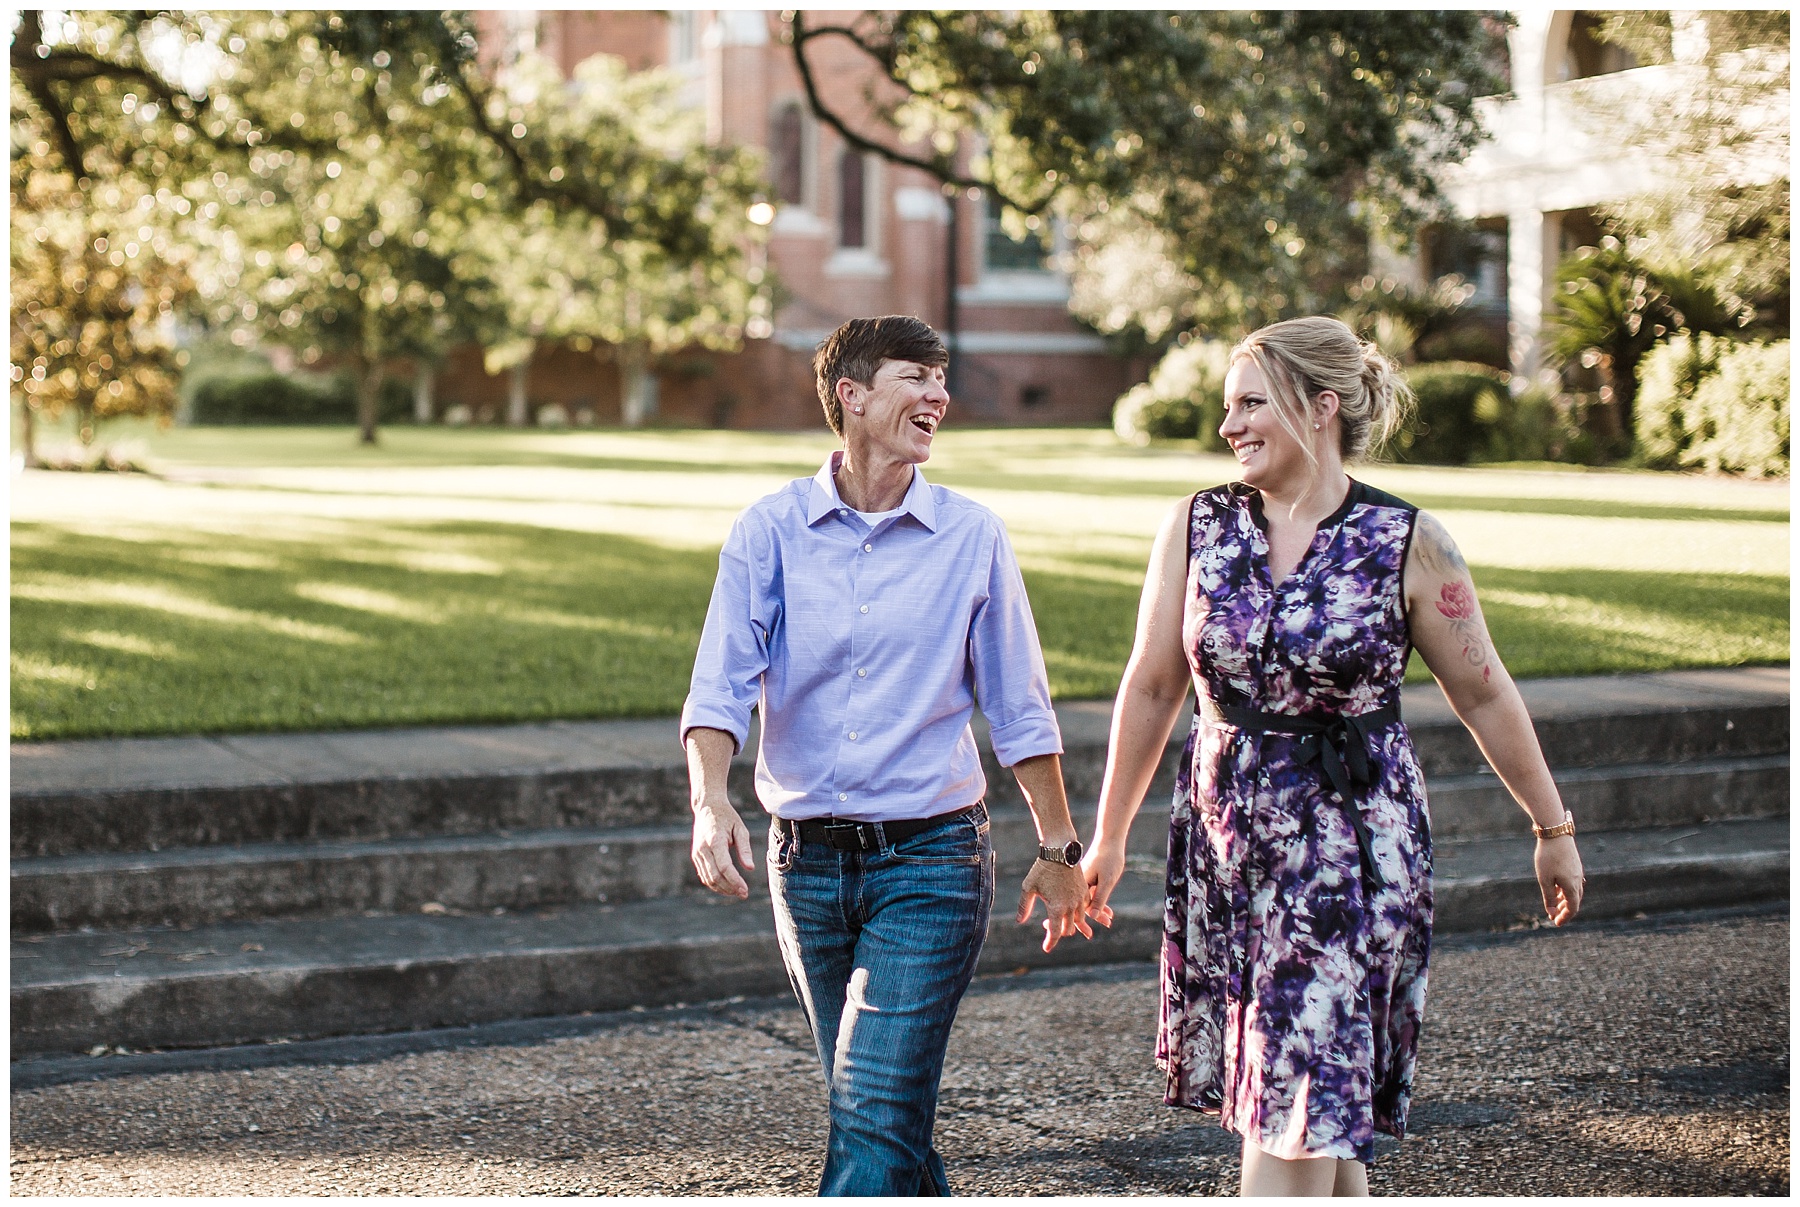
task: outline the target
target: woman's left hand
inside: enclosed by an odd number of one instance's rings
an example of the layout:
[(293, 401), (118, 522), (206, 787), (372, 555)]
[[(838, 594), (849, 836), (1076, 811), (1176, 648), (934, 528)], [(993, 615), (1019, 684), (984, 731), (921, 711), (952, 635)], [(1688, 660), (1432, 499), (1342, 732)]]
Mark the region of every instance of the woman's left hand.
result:
[(1560, 927), (1573, 919), (1580, 910), (1585, 880), (1582, 863), (1573, 836), (1565, 835), (1537, 841), (1534, 864), (1545, 910), (1552, 925)]

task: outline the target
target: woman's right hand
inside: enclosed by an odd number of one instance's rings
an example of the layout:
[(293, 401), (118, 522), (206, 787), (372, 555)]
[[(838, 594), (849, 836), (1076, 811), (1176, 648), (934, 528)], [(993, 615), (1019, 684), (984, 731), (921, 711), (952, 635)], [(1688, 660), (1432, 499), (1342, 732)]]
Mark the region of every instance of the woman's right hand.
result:
[(1087, 915), (1102, 925), (1110, 928), (1113, 920), (1113, 912), (1107, 902), (1122, 876), (1126, 860), (1124, 844), (1102, 844), (1097, 842), (1081, 862), (1081, 869), (1090, 889), (1090, 899), (1086, 908)]
[(1564, 835), (1556, 838), (1537, 840), (1534, 865), (1547, 918), (1553, 926), (1561, 927), (1574, 919), (1580, 910), (1585, 884), (1584, 870), (1573, 835)]

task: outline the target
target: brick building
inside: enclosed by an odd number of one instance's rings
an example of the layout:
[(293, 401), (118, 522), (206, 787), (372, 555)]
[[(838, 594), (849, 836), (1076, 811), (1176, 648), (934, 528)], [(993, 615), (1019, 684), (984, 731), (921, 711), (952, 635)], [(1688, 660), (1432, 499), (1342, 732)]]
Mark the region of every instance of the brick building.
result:
[[(653, 411), (668, 421), (691, 425), (754, 428), (807, 428), (822, 423), (809, 364), (814, 347), (831, 329), (848, 317), (888, 313), (916, 314), (945, 334), (954, 349), (952, 421), (998, 424), (1104, 423), (1117, 396), (1147, 373), (1147, 362), (1119, 358), (1069, 316), (1067, 281), (1049, 264), (1050, 242), (1016, 242), (1001, 232), (987, 195), (946, 196), (930, 175), (855, 151), (812, 115), (775, 11), (513, 11), (479, 14), (483, 56), (499, 63), (530, 48), (548, 56), (566, 74), (590, 54), (617, 54), (634, 70), (664, 65), (688, 78), (683, 98), (705, 111), (707, 137), (765, 148), (770, 165), (769, 198), (776, 206), (767, 254), (784, 299), (771, 324), (734, 354), (694, 351), (670, 356), (658, 369)], [(622, 422), (620, 374), (604, 353), (545, 346), (525, 371), (525, 393), (533, 409), (555, 401), (569, 414), (591, 412), (602, 425)], [(859, 116), (874, 72), (862, 54), (839, 39), (808, 48), (820, 91), (835, 110)], [(459, 351), (436, 381), (436, 411), (463, 404), (477, 415), (504, 415), (509, 382), (482, 371), (480, 349)], [(815, 13), (820, 23), (856, 14)]]

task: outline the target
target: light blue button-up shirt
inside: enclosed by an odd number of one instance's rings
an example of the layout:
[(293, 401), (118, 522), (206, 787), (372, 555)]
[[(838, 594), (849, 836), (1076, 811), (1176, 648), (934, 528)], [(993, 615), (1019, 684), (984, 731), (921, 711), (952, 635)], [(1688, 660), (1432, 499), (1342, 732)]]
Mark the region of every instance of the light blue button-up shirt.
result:
[(767, 811), (794, 820), (828, 815), (866, 821), (930, 817), (982, 800), (987, 787), (969, 722), (977, 698), (990, 725), (993, 748), (1002, 765), (1063, 750), (1043, 660), (1020, 571), (1003, 525), (994, 512), (948, 489), (928, 485), (917, 467), (901, 508), (872, 527), (838, 498), (833, 474), (843, 454), (835, 451), (813, 479), (799, 479), (740, 514), (725, 544), (680, 725), (725, 730), (743, 747), (753, 706), (761, 708), (762, 728), (755, 783)]

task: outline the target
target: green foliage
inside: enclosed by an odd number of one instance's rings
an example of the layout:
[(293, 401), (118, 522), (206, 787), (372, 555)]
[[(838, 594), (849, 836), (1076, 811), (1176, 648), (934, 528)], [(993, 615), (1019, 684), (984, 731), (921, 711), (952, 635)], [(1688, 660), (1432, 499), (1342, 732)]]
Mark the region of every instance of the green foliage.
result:
[[(814, 39), (848, 35), (887, 72), (903, 100), (885, 111), (901, 135), (924, 140), (931, 152), (915, 161), (947, 180), (993, 187), (1008, 204), (1014, 236), (1028, 233), (1031, 218), (1061, 217), (1075, 234), (1076, 309), (1105, 332), (1141, 328), (1152, 341), (1191, 327), (1214, 332), (1337, 307), (1344, 283), (1360, 278), (1371, 231), (1412, 228), (1443, 210), (1431, 168), (1463, 157), (1482, 136), (1474, 98), (1498, 88), (1484, 56), (1504, 28), (1497, 18), (1469, 11), (1149, 11), (1101, 7), (1086, 10), (896, 11), (863, 17), (852, 27), (808, 27), (804, 12), (792, 18), (796, 50), (803, 57)], [(956, 152), (964, 136), (985, 150), (965, 176)]]
[(169, 416), (175, 405), (173, 318), (193, 290), (182, 253), (160, 228), (132, 220), (141, 209), (118, 198), (110, 207), (74, 185), (72, 178), (29, 148), (13, 158), (10, 257), (12, 299), (11, 376), (27, 424), (24, 453), (28, 463), (36, 463), (32, 426), (37, 417), (53, 418), (72, 410), (81, 442), (91, 443), (99, 422), (120, 415)]
[(1455, 359), (1417, 354), (1442, 342), (1455, 329), (1476, 289), (1457, 274), (1447, 274), (1426, 285), (1416, 285), (1390, 277), (1381, 279), (1369, 274), (1346, 287), (1350, 303), (1339, 317), (1365, 337), (1373, 339), (1390, 357), (1402, 361)]
[(1143, 446), (1153, 439), (1196, 439), (1202, 449), (1215, 450), (1225, 447), (1217, 431), (1224, 418), (1224, 380), (1229, 368), (1229, 346), (1221, 342), (1195, 339), (1168, 352), (1153, 371), (1148, 381), (1135, 385), (1116, 401), (1113, 414), (1113, 429), (1120, 439)]
[(1512, 397), (1505, 390), (1481, 392), (1476, 399), (1473, 416), (1483, 431), (1483, 443), (1473, 460), (1485, 462), (1558, 462), (1590, 465), (1597, 457), (1592, 439), (1583, 431), (1569, 395), (1559, 395), (1535, 385)]
[[(1659, 264), (1703, 264), (1723, 297), (1743, 314), (1749, 334), (1765, 338), (1786, 336), (1790, 314), (1791, 230), (1789, 98), (1790, 80), (1790, 15), (1786, 10), (1609, 11), (1601, 35), (1629, 49), (1643, 64), (1667, 64), (1681, 73), (1681, 85), (1638, 93), (1611, 102), (1595, 97), (1588, 102), (1588, 125), (1608, 142), (1625, 142), (1659, 159), (1656, 190), (1606, 208), (1609, 215), (1647, 256)], [(1678, 63), (1677, 43), (1700, 51)]]
[[(189, 421), (198, 424), (346, 425), (358, 422), (356, 383), (352, 375), (342, 372), (327, 375), (306, 373), (284, 374), (271, 370), (247, 373), (211, 373), (201, 378), (192, 388), (189, 404)], [(410, 393), (401, 382), (390, 379), (381, 384), (378, 419), (387, 424), (404, 418), (412, 411)]]
[(1638, 362), (1661, 339), (1677, 330), (1677, 323), (1650, 267), (1631, 254), (1618, 239), (1608, 236), (1599, 247), (1582, 247), (1558, 264), (1555, 293), (1545, 315), (1546, 350), (1553, 361), (1598, 369), (1602, 380), (1601, 401), (1616, 405), (1626, 431), (1632, 430)]
[(1717, 372), (1720, 353), (1732, 344), (1723, 338), (1697, 335), (1664, 343), (1649, 354), (1640, 366), (1641, 380), (1636, 432), (1637, 452), (1643, 463), (1655, 468), (1672, 469), (1680, 467), (1682, 455), (1696, 439), (1694, 396), (1702, 380)]
[[(742, 336), (755, 286), (747, 263), (744, 212), (758, 180), (755, 158), (739, 148), (709, 146), (674, 109), (668, 79), (642, 80), (597, 67), (574, 90), (528, 63), (502, 70), (478, 63), (470, 16), (440, 11), (78, 11), (23, 14), (12, 50), (15, 138), (39, 161), (59, 165), (109, 206), (149, 201), (148, 210), (198, 254), (195, 272), (208, 328), (250, 342), (286, 344), (310, 364), (328, 357), (355, 375), (363, 438), (373, 441), (383, 379), (397, 358), (435, 359), (458, 341), (506, 341), (531, 333), (516, 311), (519, 296), (572, 291), (546, 280), (578, 264), (637, 301), (613, 304), (611, 326), (594, 321), (590, 338), (729, 346)], [(533, 235), (559, 226), (568, 235), (548, 248)]]
[(1412, 423), (1390, 441), (1388, 451), (1399, 461), (1459, 465), (1468, 463), (1486, 449), (1489, 424), (1482, 421), (1482, 413), (1498, 416), (1505, 408), (1508, 374), (1488, 366), (1466, 362), (1439, 362), (1411, 367), (1405, 376), (1415, 395), (1416, 407)]
[(1663, 346), (1646, 362), (1643, 400), (1638, 429), (1641, 450), (1648, 464), (1671, 467), (1694, 467), (1755, 477), (1788, 474), (1790, 463), (1790, 345), (1786, 340), (1769, 344), (1746, 344), (1701, 336)]

